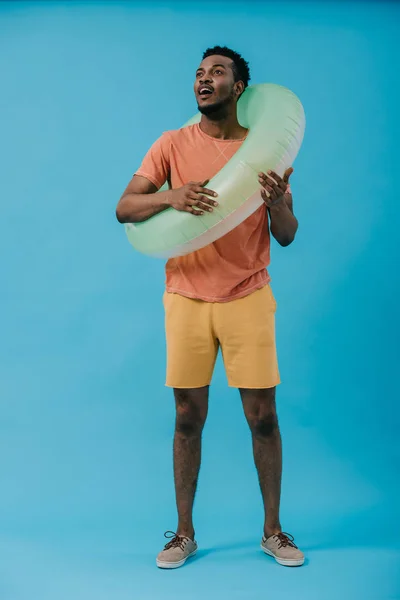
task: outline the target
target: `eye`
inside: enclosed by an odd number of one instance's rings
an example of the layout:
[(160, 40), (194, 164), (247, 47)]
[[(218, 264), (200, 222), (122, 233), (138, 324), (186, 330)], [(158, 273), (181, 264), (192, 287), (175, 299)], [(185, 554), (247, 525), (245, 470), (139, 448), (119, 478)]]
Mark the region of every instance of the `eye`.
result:
[(201, 76), (201, 72), (197, 72), (196, 74), (196, 78), (199, 78)]
[(223, 71), (219, 69), (218, 69), (214, 71), (216, 75), (217, 74), (223, 74)]

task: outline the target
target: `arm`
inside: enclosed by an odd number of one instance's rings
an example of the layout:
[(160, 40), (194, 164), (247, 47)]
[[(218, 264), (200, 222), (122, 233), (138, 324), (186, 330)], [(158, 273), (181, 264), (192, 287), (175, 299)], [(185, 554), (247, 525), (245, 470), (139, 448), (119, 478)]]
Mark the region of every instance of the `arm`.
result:
[(212, 212), (213, 208), (218, 205), (216, 201), (209, 198), (207, 196), (217, 197), (217, 193), (203, 186), (208, 182), (191, 182), (180, 188), (157, 193), (157, 186), (143, 176), (135, 175), (128, 185), (117, 206), (116, 213), (117, 218), (120, 223), (136, 223), (144, 221), (170, 207), (176, 210), (188, 212), (198, 216), (204, 214), (204, 211)]
[(269, 207), (268, 208), (271, 221), (271, 233), (281, 246), (288, 246), (293, 242), (298, 228), (298, 222), (293, 213), (293, 201), (291, 193), (285, 193), (282, 201)]
[(116, 212), (117, 219), (121, 223), (135, 223), (144, 221), (169, 207), (168, 199), (170, 195), (170, 190), (158, 193), (156, 185), (144, 177), (135, 175), (129, 183), (117, 205)]
[(262, 187), (261, 192), (262, 197), (268, 209), (271, 221), (271, 233), (281, 246), (289, 246), (293, 241), (298, 228), (298, 222), (293, 213), (293, 201), (289, 186), (289, 178), (294, 169), (291, 168), (286, 171), (282, 179), (275, 173), (270, 170), (266, 176), (263, 172), (259, 174), (259, 181)]
[(119, 222), (124, 223), (128, 222), (133, 223), (141, 222), (168, 208), (169, 190), (158, 193), (156, 192), (168, 178), (170, 170), (170, 163), (169, 159), (170, 151), (170, 140), (168, 134), (164, 134), (154, 142), (146, 154), (140, 167), (131, 180), (119, 201), (116, 210), (116, 215)]
[(203, 214), (205, 210), (209, 211), (218, 204), (204, 195), (217, 196), (215, 192), (204, 187), (207, 182), (191, 182), (180, 188), (161, 192), (157, 191), (170, 176), (170, 163), (169, 159), (170, 149), (170, 142), (168, 134), (163, 134), (152, 146), (146, 155), (141, 166), (128, 185), (117, 205), (116, 214), (118, 221), (122, 223), (136, 223), (144, 221), (170, 207), (180, 211), (185, 211), (197, 215)]

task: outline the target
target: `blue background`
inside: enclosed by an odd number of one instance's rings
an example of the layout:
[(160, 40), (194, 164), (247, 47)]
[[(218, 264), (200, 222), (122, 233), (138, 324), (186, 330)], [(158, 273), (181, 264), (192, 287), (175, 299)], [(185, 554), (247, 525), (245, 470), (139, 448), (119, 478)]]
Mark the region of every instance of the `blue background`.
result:
[[(399, 311), (397, 174), (399, 157), (399, 43), (400, 5), (393, 3), (135, 3), (1, 2), (0, 7), (0, 161), (1, 344), (0, 349), (0, 593), (2, 600), (197, 598), (400, 599), (399, 562), (399, 416), (398, 365)], [(252, 66), (252, 83), (273, 81), (291, 88), (302, 99), (307, 115), (306, 137), (292, 179), (295, 208), (301, 226), (294, 246), (284, 249), (273, 245), (271, 273), (278, 303), (277, 328), (282, 378), (278, 404), (284, 443), (282, 523), (308, 555), (306, 567), (290, 571), (261, 554), (262, 512), (250, 441), (237, 393), (228, 389), (220, 362), (214, 377), (195, 517), (200, 557), (175, 573), (156, 571), (154, 560), (164, 542), (163, 531), (176, 526), (171, 461), (174, 409), (170, 391), (164, 388), (163, 263), (134, 253), (114, 215), (116, 202), (151, 143), (166, 129), (177, 128), (196, 111), (191, 82), (204, 48), (225, 43), (242, 53)]]

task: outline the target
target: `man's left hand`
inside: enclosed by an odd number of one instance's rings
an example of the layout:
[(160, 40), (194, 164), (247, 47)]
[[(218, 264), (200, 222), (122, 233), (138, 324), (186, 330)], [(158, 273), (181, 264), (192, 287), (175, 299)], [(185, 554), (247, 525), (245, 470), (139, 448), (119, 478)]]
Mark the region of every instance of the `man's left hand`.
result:
[(289, 184), (289, 178), (293, 172), (293, 168), (289, 167), (285, 172), (282, 178), (273, 171), (269, 171), (265, 174), (261, 172), (258, 175), (258, 179), (261, 186), (261, 195), (267, 207), (272, 207), (281, 203), (284, 202), (284, 197)]

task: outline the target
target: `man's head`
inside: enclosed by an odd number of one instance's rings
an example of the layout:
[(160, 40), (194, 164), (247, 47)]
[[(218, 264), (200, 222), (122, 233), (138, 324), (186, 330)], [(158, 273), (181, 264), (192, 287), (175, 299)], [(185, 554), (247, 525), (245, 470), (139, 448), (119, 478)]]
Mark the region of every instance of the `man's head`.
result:
[(204, 115), (213, 119), (219, 119), (224, 118), (232, 108), (236, 107), (236, 103), (246, 87), (250, 79), (250, 73), (248, 63), (236, 52), (226, 47), (216, 46), (206, 50), (203, 55), (203, 59), (196, 72), (196, 77), (194, 88), (199, 111)]

